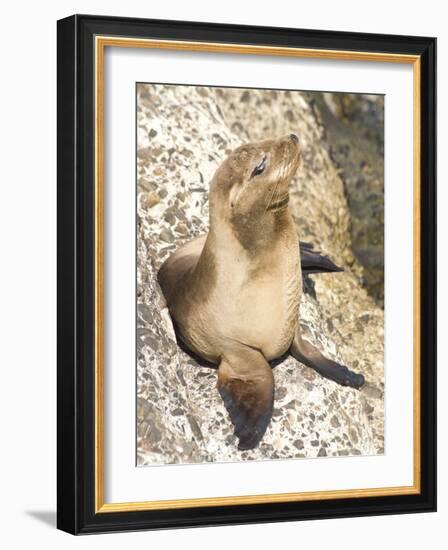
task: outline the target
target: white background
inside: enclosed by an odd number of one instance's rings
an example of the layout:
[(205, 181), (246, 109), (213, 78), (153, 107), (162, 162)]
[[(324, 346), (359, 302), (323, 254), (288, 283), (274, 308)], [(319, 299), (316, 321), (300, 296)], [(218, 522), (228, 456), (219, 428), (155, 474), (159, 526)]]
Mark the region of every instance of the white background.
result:
[[(410, 274), (413, 268), (413, 74), (411, 65), (267, 57), (225, 55), (119, 48), (106, 49), (105, 76), (105, 121), (105, 183), (107, 190), (105, 208), (106, 265), (105, 294), (106, 313), (105, 336), (105, 501), (109, 503), (212, 497), (412, 485), (413, 473), (412, 409), (413, 385), (413, 284), (412, 276), (402, 277), (403, 270)], [(171, 466), (135, 468), (135, 370), (128, 367), (135, 363), (135, 189), (132, 183), (135, 177), (135, 81), (171, 82), (174, 78), (179, 83), (199, 82), (218, 85), (344, 91), (385, 94), (385, 306), (385, 385), (386, 389), (385, 410), (386, 423), (384, 455), (335, 459), (285, 460)]]
[[(154, 548), (180, 545), (184, 548), (228, 548), (231, 544), (244, 549), (245, 543), (269, 549), (282, 542), (295, 548), (374, 549), (399, 546), (414, 549), (430, 545), (439, 548), (446, 544), (446, 526), (448, 518), (448, 477), (444, 467), (448, 446), (444, 437), (448, 415), (448, 401), (441, 398), (439, 408), (439, 452), (441, 467), (439, 471), (439, 513), (427, 514), (201, 529), (74, 538), (54, 530), (55, 514), (55, 418), (56, 302), (55, 298), (56, 260), (56, 19), (76, 12), (131, 16), (356, 31), (439, 36), (439, 151), (447, 151), (448, 44), (443, 1), (395, 2), (377, 0), (368, 4), (357, 1), (292, 2), (288, 0), (276, 0), (270, 3), (230, 0), (221, 3), (166, 0), (162, 3), (130, 1), (90, 1), (68, 3), (16, 2), (3, 9), (1, 34), (2, 70), (0, 110), (1, 151), (0, 180), (3, 193), (0, 203), (1, 264), (0, 305), (1, 339), (1, 395), (0, 542), (7, 548), (47, 547), (92, 547), (105, 544), (110, 548), (121, 548), (124, 544), (143, 545)], [(446, 254), (442, 255), (444, 243), (440, 237), (439, 278), (439, 331), (441, 348), (446, 338), (448, 323), (441, 318), (448, 307), (448, 293), (442, 285), (447, 267)], [(439, 155), (439, 235), (448, 234), (448, 217), (443, 212), (448, 206), (446, 155)], [(438, 382), (442, 392), (448, 382), (443, 357), (440, 362)]]

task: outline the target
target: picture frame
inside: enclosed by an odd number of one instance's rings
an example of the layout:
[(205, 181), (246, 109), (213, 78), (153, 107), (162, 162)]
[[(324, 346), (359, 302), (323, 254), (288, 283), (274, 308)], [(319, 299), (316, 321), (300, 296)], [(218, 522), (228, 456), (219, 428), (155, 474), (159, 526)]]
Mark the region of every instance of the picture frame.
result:
[[(436, 511), (436, 78), (436, 40), (432, 38), (200, 23), (75, 15), (58, 21), (58, 248), (58, 418), (57, 527), (73, 534), (252, 523)], [(107, 502), (105, 498), (105, 465), (104, 346), (105, 294), (103, 284), (105, 274), (104, 251), (107, 245), (104, 227), (106, 194), (104, 161), (107, 115), (105, 104), (105, 51), (109, 48), (193, 52), (219, 55), (259, 57), (334, 60), (340, 62), (402, 64), (412, 67), (413, 85), (413, 174), (413, 366), (413, 416), (411, 420), (413, 439), (413, 481), (410, 485), (340, 490), (327, 490), (184, 499), (152, 500), (150, 494), (143, 502)]]

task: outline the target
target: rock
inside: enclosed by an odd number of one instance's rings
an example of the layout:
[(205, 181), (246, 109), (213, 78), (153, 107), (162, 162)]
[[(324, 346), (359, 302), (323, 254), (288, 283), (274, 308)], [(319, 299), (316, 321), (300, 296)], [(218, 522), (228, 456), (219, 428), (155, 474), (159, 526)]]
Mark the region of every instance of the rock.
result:
[(142, 209), (149, 209), (151, 208), (160, 202), (160, 197), (156, 194), (158, 193), (150, 192), (145, 192), (140, 194), (139, 198)]
[[(161, 240), (166, 242), (170, 243), (174, 242), (175, 238), (172, 232), (169, 228), (163, 228), (161, 231), (159, 236)], [(169, 220), (167, 220), (167, 223), (169, 223)]]
[(322, 126), (325, 142), (335, 163), (341, 169), (341, 178), (344, 183), (351, 215), (351, 234), (354, 254), (364, 268), (364, 285), (382, 307), (384, 303), (384, 147), (384, 99), (383, 95), (363, 96), (356, 94), (329, 94), (313, 94), (311, 100)]
[[(320, 114), (316, 108), (317, 100), (328, 101), (321, 94), (138, 84), (138, 192), (153, 193), (161, 199), (150, 207), (143, 201), (138, 201), (137, 273), (138, 328), (143, 330), (137, 341), (137, 451), (139, 465), (332, 456), (384, 453), (383, 311), (378, 300), (371, 297), (364, 286), (365, 269), (352, 248), (352, 230), (353, 214), (347, 201), (346, 182), (341, 178), (339, 166), (331, 156)], [(208, 219), (208, 185), (216, 169), (229, 151), (244, 142), (291, 133), (298, 134), (303, 147), (302, 165), (291, 187), (291, 208), (301, 239), (312, 243), (345, 269), (344, 273), (313, 275), (301, 302), (301, 323), (305, 335), (327, 355), (363, 373), (367, 381), (365, 389), (358, 391), (338, 385), (322, 377), (289, 357), (273, 369), (276, 387), (275, 415), (260, 445), (254, 450), (238, 452), (231, 422), (216, 388), (216, 370), (200, 365), (177, 346), (169, 316), (162, 310), (163, 300), (157, 281), (157, 269), (178, 246), (207, 231)]]

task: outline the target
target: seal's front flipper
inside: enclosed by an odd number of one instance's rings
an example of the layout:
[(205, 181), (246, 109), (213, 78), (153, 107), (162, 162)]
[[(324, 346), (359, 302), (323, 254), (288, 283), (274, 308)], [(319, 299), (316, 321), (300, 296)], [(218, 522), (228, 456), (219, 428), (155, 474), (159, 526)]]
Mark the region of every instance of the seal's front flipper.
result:
[(364, 376), (351, 371), (346, 367), (325, 357), (320, 351), (307, 341), (302, 338), (297, 330), (294, 339), (290, 349), (291, 354), (300, 362), (313, 369), (324, 377), (334, 381), (342, 385), (352, 387), (358, 389), (364, 385), (365, 381)]
[(238, 449), (242, 450), (251, 449), (257, 446), (264, 434), (271, 419), (274, 399), (274, 380), (271, 368), (261, 353), (251, 348), (239, 346), (228, 353), (224, 354), (218, 369), (218, 389), (235, 427), (234, 433), (239, 439)]
[(328, 257), (323, 255), (318, 251), (314, 250), (312, 245), (308, 243), (300, 242), (300, 256), (302, 272), (306, 274), (340, 272), (345, 271), (333, 263)]

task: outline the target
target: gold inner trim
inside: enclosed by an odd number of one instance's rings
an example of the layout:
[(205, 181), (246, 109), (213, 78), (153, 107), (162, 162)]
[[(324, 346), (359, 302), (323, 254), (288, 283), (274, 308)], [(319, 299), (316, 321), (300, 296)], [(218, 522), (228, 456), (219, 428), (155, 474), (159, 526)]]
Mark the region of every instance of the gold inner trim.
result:
[[(95, 41), (95, 467), (95, 513), (172, 509), (249, 504), (292, 502), (415, 494), (420, 494), (421, 467), (420, 446), (421, 437), (420, 414), (421, 395), (420, 382), (420, 248), (421, 244), (420, 193), (420, 157), (421, 153), (420, 136), (420, 88), (421, 82), (420, 57), (415, 55), (296, 48), (184, 41), (177, 41), (96, 36)], [(104, 281), (104, 56), (106, 47), (146, 48), (203, 52), (282, 56), (336, 60), (364, 61), (398, 63), (409, 63), (413, 65), (413, 164), (414, 228), (413, 232), (414, 246), (413, 285), (414, 307), (414, 355), (413, 378), (414, 383), (413, 400), (413, 435), (414, 481), (412, 486), (371, 488), (293, 493), (284, 493), (171, 500), (113, 503), (105, 503), (104, 497)]]
[(95, 306), (95, 388), (94, 393), (95, 397), (95, 510), (98, 511), (104, 503), (104, 49), (96, 47), (95, 52), (95, 215)]
[(129, 48), (137, 48), (191, 51), (201, 51), (211, 53), (233, 53), (247, 55), (264, 55), (290, 57), (316, 58), (336, 60), (369, 61), (400, 63), (414, 63), (419, 57), (414, 55), (368, 52), (361, 52), (345, 50), (332, 50), (269, 46), (264, 46), (245, 44), (220, 43), (150, 39), (128, 38), (101, 36), (96, 36), (96, 48), (103, 50), (107, 46), (113, 46)]
[(421, 441), (421, 365), (420, 330), (421, 308), (421, 207), (420, 185), (421, 165), (421, 139), (420, 135), (421, 127), (421, 100), (420, 96), (421, 74), (421, 62), (418, 58), (413, 65), (413, 169), (414, 173), (413, 184), (414, 188), (413, 215), (413, 304), (414, 323), (413, 327), (414, 345), (413, 353), (414, 361), (413, 381), (414, 387), (413, 402), (414, 470), (414, 485), (420, 494), (421, 486), (421, 459), (420, 455)]
[(175, 509), (204, 506), (226, 506), (246, 504), (274, 503), (289, 502), (297, 502), (323, 500), (329, 500), (339, 498), (353, 498), (396, 495), (417, 494), (420, 492), (414, 487), (411, 486), (407, 487), (400, 487), (327, 491), (294, 493), (287, 493), (223, 497), (173, 500), (138, 502), (114, 503), (110, 504), (106, 503), (97, 511), (101, 513), (150, 510)]

